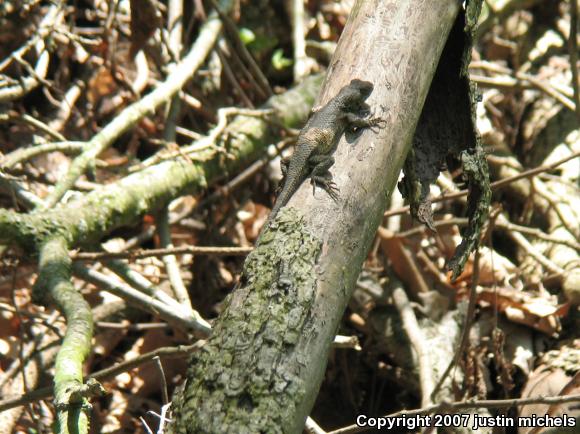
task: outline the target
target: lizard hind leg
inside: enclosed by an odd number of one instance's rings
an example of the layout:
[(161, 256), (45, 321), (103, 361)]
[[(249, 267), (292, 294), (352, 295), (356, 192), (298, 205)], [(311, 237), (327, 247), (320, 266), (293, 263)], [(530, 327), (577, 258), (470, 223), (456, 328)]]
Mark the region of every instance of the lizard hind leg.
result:
[(335, 183), (332, 180), (332, 175), (329, 169), (334, 163), (334, 159), (332, 156), (320, 155), (310, 157), (309, 164), (313, 167), (311, 173), (310, 172), (311, 183), (313, 187), (313, 196), (315, 191), (315, 187), (318, 186), (324, 190), (336, 202), (338, 199), (338, 194), (339, 190)]
[(315, 189), (315, 186), (319, 186), (321, 188), (326, 191), (326, 193), (330, 196), (333, 201), (337, 202), (339, 197), (338, 195), (339, 191), (338, 187), (336, 185), (332, 180), (330, 172), (328, 172), (329, 177), (321, 176), (316, 176), (311, 177), (311, 182), (313, 186), (313, 193)]

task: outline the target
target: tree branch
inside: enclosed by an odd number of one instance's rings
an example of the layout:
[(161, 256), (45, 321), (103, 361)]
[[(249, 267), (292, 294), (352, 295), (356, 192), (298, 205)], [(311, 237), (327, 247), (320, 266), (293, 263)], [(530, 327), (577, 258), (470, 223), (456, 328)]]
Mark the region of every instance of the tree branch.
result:
[(40, 249), (39, 275), (34, 288), (35, 296), (42, 296), (48, 293), (64, 316), (67, 322), (67, 330), (61, 347), (57, 356), (55, 365), (54, 386), (55, 401), (58, 417), (58, 434), (65, 434), (75, 432), (82, 434), (88, 433), (88, 425), (87, 402), (83, 397), (77, 396), (83, 386), (83, 362), (90, 352), (93, 329), (93, 321), (90, 307), (81, 294), (72, 286), (70, 269), (71, 264), (65, 239), (61, 237), (55, 237), (45, 242)]
[[(240, 285), (230, 297), (224, 311), (217, 321), (204, 351), (193, 356), (183, 394), (173, 400), (174, 420), (169, 432), (190, 433), (202, 431), (219, 432), (301, 432), (317, 394), (333, 338), (403, 163), (440, 55), (459, 8), (457, 2), (437, 1), (421, 6), (404, 2), (371, 0), (357, 2), (342, 35), (318, 105), (323, 104), (353, 78), (373, 81), (375, 88), (367, 103), (386, 119), (389, 127), (378, 132), (365, 131), (359, 136), (355, 148), (342, 140), (335, 155), (334, 178), (340, 189), (339, 202), (334, 204), (326, 195), (313, 196), (310, 185), (303, 185), (262, 236), (260, 244), (247, 258)], [(399, 20), (392, 16), (406, 17)]]

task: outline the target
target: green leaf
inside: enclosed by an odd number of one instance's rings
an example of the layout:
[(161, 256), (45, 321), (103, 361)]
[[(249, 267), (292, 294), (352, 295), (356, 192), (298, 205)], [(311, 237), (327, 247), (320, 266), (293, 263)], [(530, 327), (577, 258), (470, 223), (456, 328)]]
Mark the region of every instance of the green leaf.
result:
[(241, 28), (239, 31), (239, 36), (241, 40), (245, 45), (249, 45), (250, 44), (256, 40), (256, 36), (253, 31), (247, 28)]
[(279, 49), (275, 50), (272, 56), (272, 63), (273, 67), (277, 70), (281, 70), (291, 65), (292, 65), (293, 61), (291, 59), (283, 57), (283, 51), (282, 49)]

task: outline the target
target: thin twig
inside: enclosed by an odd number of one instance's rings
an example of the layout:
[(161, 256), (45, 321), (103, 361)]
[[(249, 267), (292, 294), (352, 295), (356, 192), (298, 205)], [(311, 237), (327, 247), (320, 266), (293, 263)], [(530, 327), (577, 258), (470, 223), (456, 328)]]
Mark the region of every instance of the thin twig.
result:
[[(519, 232), (551, 243), (565, 245), (573, 249), (580, 250), (580, 243), (573, 240), (568, 240), (561, 238), (557, 238), (546, 233), (539, 229), (515, 224), (507, 220), (505, 221), (496, 221), (495, 226), (503, 230)], [(437, 220), (433, 222), (436, 229), (454, 225), (461, 226), (466, 226), (469, 222), (467, 218), (451, 218), (443, 220)], [(407, 238), (414, 236), (426, 234), (429, 230), (423, 225), (419, 225), (417, 226), (402, 232), (394, 233), (393, 236), (399, 238)]]
[(294, 65), (293, 69), (294, 77), (294, 82), (297, 83), (310, 73), (310, 69), (312, 65), (312, 61), (307, 57), (306, 52), (305, 33), (304, 18), (305, 12), (303, 0), (291, 0), (292, 12), (292, 37), (294, 52)]
[(276, 155), (267, 155), (256, 161), (232, 179), (226, 184), (217, 188), (216, 191), (209, 195), (207, 198), (203, 199), (197, 207), (199, 209), (217, 201), (218, 200), (231, 194), (238, 187), (252, 178), (255, 174), (261, 170), (276, 156), (291, 143), (295, 142), (295, 138), (291, 137), (280, 141), (276, 146)]
[(560, 93), (555, 88), (545, 81), (537, 78), (529, 74), (521, 72), (516, 72), (516, 78), (528, 81), (534, 87), (555, 99), (567, 108), (572, 111), (576, 111), (576, 104), (568, 98)]
[(67, 139), (61, 134), (43, 122), (27, 114), (20, 114), (16, 112), (10, 112), (4, 115), (5, 114), (0, 115), (0, 122), (18, 122), (30, 125), (43, 132), (55, 140), (63, 142)]
[(170, 419), (166, 417), (168, 412), (171, 405), (171, 402), (167, 402), (169, 403), (163, 405), (161, 408), (161, 413), (159, 416), (160, 421), (159, 423), (159, 427), (157, 433), (158, 434), (163, 434), (164, 432), (164, 427), (166, 422), (170, 422), (171, 420)]
[(82, 266), (76, 262), (73, 267), (74, 273), (85, 280), (134, 304), (145, 310), (155, 313), (164, 319), (179, 325), (186, 330), (196, 330), (205, 335), (209, 335), (210, 331), (207, 325), (197, 320), (191, 315), (183, 309), (179, 309), (172, 305), (168, 305), (147, 294), (141, 292), (111, 277)]
[(311, 417), (307, 417), (305, 424), (305, 429), (308, 434), (326, 434), (326, 430), (325, 432)]
[(227, 13), (221, 9), (216, 0), (209, 0), (219, 15), (226, 30), (229, 38), (234, 48), (239, 54), (241, 58), (245, 61), (259, 85), (257, 88), (263, 95), (266, 98), (272, 96), (273, 92), (266, 77), (263, 73), (245, 45), (240, 38), (238, 29), (235, 24), (230, 18)]
[(236, 77), (227, 57), (225, 52), (225, 42), (222, 38), (217, 46), (216, 52), (220, 60), (221, 64), (223, 68), (223, 72), (226, 78), (240, 98), (245, 106), (254, 110), (255, 106), (244, 90), (239, 81)]
[[(63, 17), (62, 8), (62, 2), (58, 2), (50, 6), (39, 26), (38, 32), (39, 38), (34, 40), (34, 44), (38, 57), (35, 67), (33, 69), (33, 75), (29, 77), (22, 77), (17, 85), (0, 89), (0, 102), (7, 102), (22, 97), (35, 88), (39, 86), (46, 76), (50, 60), (50, 56), (45, 43), (44, 38), (50, 34), (55, 26)], [(24, 47), (12, 53), (10, 61), (15, 61), (22, 60), (20, 56), (28, 49)], [(8, 65), (8, 59), (2, 63), (2, 67)]]
[[(555, 213), (560, 223), (572, 237), (578, 238), (578, 221), (573, 218), (566, 218), (567, 213), (562, 209), (564, 204), (563, 205), (564, 198), (559, 196), (556, 201), (553, 193), (550, 190), (545, 183), (538, 179), (532, 179), (532, 185), (534, 192), (547, 202), (550, 206), (551, 211)], [(571, 206), (568, 202), (568, 208)]]
[(124, 252), (96, 252), (92, 253), (88, 252), (72, 252), (71, 255), (73, 260), (91, 261), (96, 260), (123, 259), (127, 258), (132, 259), (138, 259), (148, 257), (161, 257), (170, 254), (174, 255), (187, 254), (215, 256), (244, 256), (250, 253), (254, 247), (211, 247), (189, 246), (181, 246), (164, 249), (156, 249), (140, 250)]
[[(176, 299), (182, 306), (193, 312), (192, 304), (186, 287), (181, 277), (181, 273), (175, 255), (169, 253), (162, 256), (172, 289)], [(173, 249), (169, 220), (169, 212), (166, 206), (157, 216), (157, 230), (162, 248), (167, 249)]]
[(360, 341), (356, 335), (350, 336), (336, 335), (332, 344), (333, 348), (339, 348), (346, 349), (344, 348), (353, 349), (356, 351), (361, 351), (362, 349), (360, 345)]
[[(132, 287), (143, 293), (153, 297), (168, 306), (174, 308), (178, 311), (183, 311), (183, 309), (179, 302), (164, 291), (160, 289), (140, 273), (131, 268), (128, 264), (123, 261), (116, 259), (113, 259), (105, 261), (104, 265)], [(188, 311), (186, 316), (190, 316)]]
[[(201, 348), (206, 342), (201, 340), (192, 345), (184, 346), (182, 345), (174, 347), (162, 347), (150, 352), (120, 363), (111, 367), (98, 371), (87, 376), (87, 379), (92, 378), (98, 381), (101, 381), (112, 378), (119, 374), (130, 370), (145, 363), (149, 362), (155, 357), (185, 357)], [(52, 387), (47, 387), (32, 391), (17, 398), (10, 398), (0, 401), (0, 412), (35, 401), (51, 397), (53, 391)]]
[(4, 173), (0, 169), (0, 190), (7, 192), (12, 195), (15, 200), (17, 199), (25, 208), (30, 209), (38, 206), (42, 204), (42, 200), (32, 193), (20, 185), (18, 181), (12, 177)]
[(482, 62), (475, 62), (469, 66), (472, 69), (484, 69), (504, 75), (497, 77), (480, 76), (475, 74), (470, 75), (471, 80), (483, 87), (488, 87), (502, 89), (519, 88), (523, 89), (534, 88), (538, 89), (559, 102), (571, 111), (575, 111), (577, 106), (575, 102), (569, 99), (564, 90), (546, 80), (539, 79), (535, 76), (519, 71), (514, 73), (511, 69), (502, 67), (493, 66), (488, 62), (480, 61)]
[(0, 162), (0, 166), (6, 169), (12, 169), (17, 165), (25, 162), (40, 155), (52, 152), (62, 152), (66, 154), (77, 154), (81, 152), (86, 144), (85, 142), (71, 141), (64, 141), (60, 142), (56, 142), (46, 143), (31, 147), (18, 149), (11, 153), (6, 155)]
[[(518, 232), (508, 231), (508, 235), (530, 256), (539, 263), (546, 269), (552, 273), (560, 276), (564, 275), (565, 271), (551, 260), (547, 258), (534, 247), (522, 234)], [(506, 224), (507, 220), (501, 213), (498, 217), (498, 222)]]
[(161, 361), (159, 356), (154, 356), (153, 360), (160, 374), (161, 386), (162, 397), (162, 401), (163, 405), (165, 405), (169, 403), (169, 398), (168, 391), (167, 382)]
[(153, 323), (149, 323), (133, 324), (126, 320), (121, 321), (123, 322), (117, 323), (103, 321), (99, 321), (95, 323), (95, 327), (103, 329), (117, 329), (136, 331), (140, 331), (156, 329), (169, 329), (169, 324), (161, 322)]
[(159, 152), (135, 167), (130, 169), (130, 171), (136, 171), (149, 167), (162, 161), (172, 159), (181, 156), (186, 158), (190, 158), (192, 154), (211, 149), (219, 150), (217, 145), (219, 137), (221, 136), (228, 125), (228, 117), (241, 115), (246, 116), (251, 116), (261, 118), (266, 118), (273, 113), (271, 110), (257, 109), (247, 109), (235, 107), (227, 107), (218, 110), (218, 123), (210, 132), (207, 136), (205, 136), (188, 146), (182, 147), (175, 151), (163, 152)]
[(418, 362), (421, 391), (421, 404), (424, 408), (432, 403), (431, 395), (434, 388), (433, 365), (430, 357), (429, 348), (407, 296), (400, 283), (393, 290), (393, 298), (394, 304), (398, 311), (403, 325), (403, 329), (407, 335), (408, 339), (416, 353)]

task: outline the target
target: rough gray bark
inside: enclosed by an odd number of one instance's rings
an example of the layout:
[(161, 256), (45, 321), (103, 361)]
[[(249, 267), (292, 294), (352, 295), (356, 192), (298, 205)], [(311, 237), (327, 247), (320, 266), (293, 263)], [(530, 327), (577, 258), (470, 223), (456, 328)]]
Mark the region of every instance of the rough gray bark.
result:
[(216, 322), (213, 333), (203, 351), (193, 355), (183, 391), (174, 399), (172, 433), (254, 433), (301, 432), (316, 397), (324, 372), (330, 346), (352, 290), (404, 161), (441, 52), (460, 6), (455, 0), (401, 2), (396, 0), (369, 0), (356, 2), (335, 54), (318, 105), (324, 104), (353, 78), (371, 81), (376, 87), (368, 102), (377, 115), (387, 119), (387, 128), (378, 133), (363, 131), (353, 146), (343, 138), (335, 155), (336, 162), (331, 171), (340, 190), (340, 199), (335, 203), (320, 191), (313, 197), (311, 185), (303, 185), (264, 233), (259, 246), (247, 259), (239, 288), (228, 298), (224, 312)]

